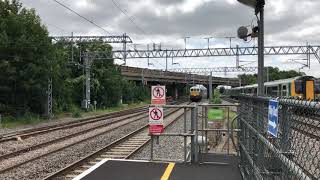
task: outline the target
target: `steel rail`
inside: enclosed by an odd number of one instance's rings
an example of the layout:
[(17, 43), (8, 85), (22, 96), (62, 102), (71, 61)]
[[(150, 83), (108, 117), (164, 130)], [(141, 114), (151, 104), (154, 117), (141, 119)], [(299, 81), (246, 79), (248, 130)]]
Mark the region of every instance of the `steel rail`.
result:
[[(148, 125), (145, 125), (137, 130), (117, 140), (98, 150), (79, 160), (69, 165), (50, 175), (43, 179), (43, 180), (47, 180), (56, 178), (60, 176), (65, 175), (69, 173), (82, 166), (91, 159), (95, 159), (108, 150), (121, 143), (128, 140), (135, 135), (144, 131), (148, 128)], [(151, 139), (150, 136), (146, 141), (142, 142), (141, 145), (136, 148), (127, 155), (123, 159), (127, 159), (129, 158), (148, 143)], [(167, 124), (166, 124), (164, 128), (171, 126), (174, 122), (182, 117), (184, 113), (183, 113), (176, 118), (172, 120)], [(166, 116), (167, 117), (176, 112), (182, 109), (176, 109)]]
[(27, 138), (31, 136), (38, 135), (58, 130), (70, 128), (87, 124), (102, 121), (108, 119), (115, 118), (127, 115), (134, 113), (139, 113), (139, 112), (143, 113), (147, 111), (147, 110), (146, 106), (142, 108), (137, 108), (113, 113), (109, 113), (109, 114), (92, 117), (64, 123), (46, 126), (38, 128), (24, 130), (22, 131), (14, 132), (6, 134), (0, 135), (0, 142), (4, 142), (14, 140), (18, 137), (23, 138), (21, 139)]
[[(111, 122), (107, 122), (103, 124), (102, 124), (86, 129), (82, 131), (77, 132), (55, 139), (51, 140), (38, 144), (21, 149), (16, 151), (5, 154), (0, 156), (0, 161), (4, 159), (7, 159), (30, 151), (39, 149), (46, 146), (68, 139), (84, 134), (92, 131), (95, 130), (106, 127), (113, 124), (120, 123), (130, 118), (138, 116), (146, 112), (141, 112), (143, 113), (136, 114), (129, 117), (124, 117), (120, 119)], [(136, 121), (142, 118), (146, 118), (148, 116), (146, 115), (142, 117), (135, 118), (124, 125), (126, 125)]]
[(71, 143), (67, 145), (56, 149), (45, 154), (40, 155), (25, 161), (20, 162), (11, 166), (9, 166), (5, 168), (0, 170), (0, 174), (4, 173), (8, 171), (18, 167), (22, 165), (36, 160), (49, 155), (60, 151), (72, 146), (79, 144), (88, 140), (90, 140), (97, 137), (107, 133), (111, 131), (113, 131), (120, 127), (124, 126), (136, 121), (141, 120), (147, 117), (148, 116), (144, 116), (144, 117), (139, 118), (135, 120), (131, 121), (128, 123), (121, 125), (118, 126), (109, 130), (105, 131), (102, 132), (92, 136), (88, 137), (76, 142)]

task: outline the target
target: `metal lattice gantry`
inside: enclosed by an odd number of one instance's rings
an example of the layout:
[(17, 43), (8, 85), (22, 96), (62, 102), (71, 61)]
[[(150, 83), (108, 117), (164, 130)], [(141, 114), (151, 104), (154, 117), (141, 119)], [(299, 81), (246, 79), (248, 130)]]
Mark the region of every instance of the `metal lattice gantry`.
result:
[(223, 73), (230, 72), (257, 72), (258, 68), (259, 67), (215, 67), (213, 68), (178, 68), (168, 69), (168, 71), (175, 72), (187, 73), (204, 74), (208, 74), (212, 72), (225, 72)]
[(133, 42), (131, 38), (127, 35), (126, 34), (117, 36), (116, 35), (110, 36), (71, 36), (51, 36), (52, 40), (57, 41), (63, 41), (69, 43), (75, 43), (73, 42), (82, 43), (90, 43), (95, 40), (100, 40), (106, 43), (131, 43)]
[[(240, 47), (236, 47), (226, 48), (215, 48), (193, 49), (189, 49), (155, 50), (129, 50), (125, 51), (119, 50), (113, 51), (113, 59), (122, 59), (125, 57), (126, 59), (145, 58), (168, 58), (191, 57), (201, 57), (224, 56), (235, 56), (254, 55), (258, 55), (258, 47)], [(264, 55), (294, 55), (313, 54), (320, 63), (320, 57), (318, 53), (320, 53), (320, 45), (311, 45), (309, 46), (270, 46), (264, 48)], [(98, 58), (100, 56), (105, 52), (92, 52), (92, 55)]]

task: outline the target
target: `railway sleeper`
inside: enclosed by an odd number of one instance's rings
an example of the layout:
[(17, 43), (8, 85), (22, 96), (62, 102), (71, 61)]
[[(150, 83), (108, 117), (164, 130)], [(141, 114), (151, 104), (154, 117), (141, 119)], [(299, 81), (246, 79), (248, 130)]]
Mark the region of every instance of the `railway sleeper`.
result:
[(104, 158), (103, 159), (107, 158), (114, 159), (123, 159), (127, 156), (115, 155), (104, 155), (100, 156)]
[(125, 152), (130, 152), (133, 150), (131, 149), (128, 148), (124, 149), (112, 149), (109, 151), (114, 152), (120, 152), (118, 151)]
[(124, 155), (128, 154), (127, 150), (126, 152), (122, 151), (117, 151), (119, 152), (108, 152), (104, 154), (107, 155)]
[(87, 163), (90, 164), (94, 164), (92, 165), (99, 163), (99, 161), (91, 161)]
[(71, 179), (72, 179), (76, 177), (78, 175), (73, 175), (69, 174), (64, 177)]
[(130, 143), (131, 142), (144, 142), (149, 139), (143, 139), (139, 140), (134, 140), (126, 141)]
[(134, 142), (126, 143), (126, 145), (131, 146), (141, 146), (145, 141), (141, 142)]

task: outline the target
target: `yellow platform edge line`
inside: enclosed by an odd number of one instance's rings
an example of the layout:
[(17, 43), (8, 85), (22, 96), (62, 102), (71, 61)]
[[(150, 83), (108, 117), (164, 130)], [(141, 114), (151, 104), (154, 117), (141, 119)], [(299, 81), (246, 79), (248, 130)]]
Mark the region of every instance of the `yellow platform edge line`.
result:
[(175, 165), (175, 163), (169, 163), (164, 173), (161, 178), (161, 180), (168, 180), (173, 169)]

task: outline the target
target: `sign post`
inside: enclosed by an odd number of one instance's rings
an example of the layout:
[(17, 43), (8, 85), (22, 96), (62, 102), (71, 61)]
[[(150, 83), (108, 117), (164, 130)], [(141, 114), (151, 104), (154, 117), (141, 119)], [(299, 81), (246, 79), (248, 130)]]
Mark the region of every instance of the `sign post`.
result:
[(278, 116), (279, 102), (276, 100), (271, 100), (269, 101), (268, 116), (268, 133), (270, 133), (273, 137), (277, 138), (278, 130)]
[(151, 104), (158, 105), (165, 105), (166, 103), (166, 90), (165, 86), (161, 86), (160, 85), (156, 86), (152, 86), (151, 91), (152, 100), (151, 98)]
[(152, 134), (157, 134), (162, 133), (164, 129), (163, 122), (163, 118), (164, 114), (163, 109), (162, 107), (150, 107), (149, 110), (149, 133)]

